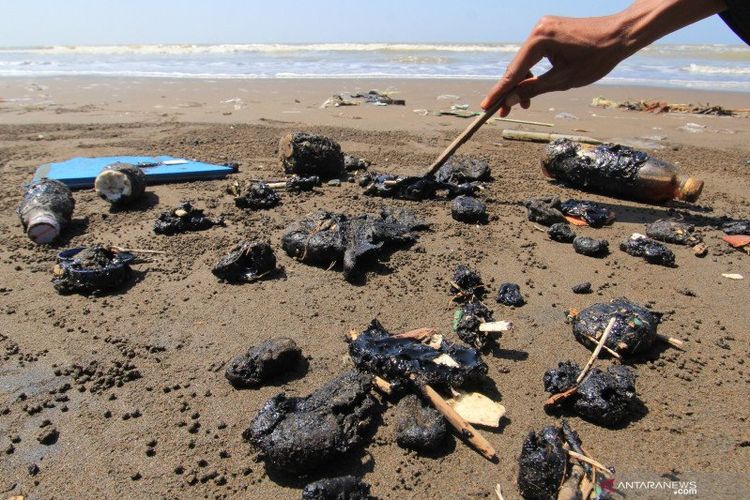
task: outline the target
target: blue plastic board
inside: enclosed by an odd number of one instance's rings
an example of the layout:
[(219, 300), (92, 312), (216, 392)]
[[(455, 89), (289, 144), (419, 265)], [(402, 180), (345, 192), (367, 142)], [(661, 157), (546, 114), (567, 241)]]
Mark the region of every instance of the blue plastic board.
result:
[(144, 171), (148, 184), (153, 184), (184, 181), (202, 180), (222, 178), (231, 173), (236, 172), (236, 167), (211, 164), (166, 156), (151, 157), (139, 156), (117, 156), (92, 158), (78, 157), (59, 163), (51, 163), (43, 165), (37, 168), (33, 180), (36, 181), (45, 178), (59, 180), (72, 189), (87, 188), (92, 188), (96, 177), (104, 168), (114, 163), (121, 162), (140, 166)]

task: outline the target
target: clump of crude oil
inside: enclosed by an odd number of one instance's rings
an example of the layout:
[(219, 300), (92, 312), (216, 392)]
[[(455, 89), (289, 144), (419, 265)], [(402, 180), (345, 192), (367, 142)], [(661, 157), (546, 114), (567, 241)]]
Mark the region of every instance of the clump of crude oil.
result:
[(514, 283), (503, 283), (500, 287), (496, 300), (499, 303), (508, 306), (521, 307), (525, 302), (523, 297), (521, 294), (519, 285)]
[(358, 99), (364, 99), (367, 103), (379, 105), (405, 105), (405, 100), (401, 99), (395, 99), (386, 94), (380, 92), (376, 90), (371, 90), (366, 93), (355, 93), (350, 95), (351, 98)]
[(306, 485), (302, 492), (301, 500), (367, 500), (370, 496), (370, 485), (364, 482), (355, 476), (348, 475), (330, 478), (325, 478)]
[(614, 221), (614, 214), (607, 208), (594, 202), (586, 200), (570, 199), (560, 204), (560, 211), (565, 215), (577, 217), (585, 221), (590, 227), (597, 228), (610, 224)]
[(277, 338), (267, 340), (242, 354), (235, 357), (230, 361), (225, 371), (225, 377), (234, 387), (239, 388), (257, 387), (268, 380), (293, 370), (295, 365), (301, 361), (301, 350), (293, 340), (288, 338)]
[(353, 217), (324, 211), (318, 211), (289, 226), (282, 237), (282, 246), (288, 255), (305, 263), (327, 268), (338, 261), (343, 264), (344, 277), (350, 281), (356, 280), (362, 276), (368, 263), (375, 261), (386, 248), (413, 243), (416, 239), (415, 232), (426, 229), (427, 225), (417, 219), (412, 211), (405, 209), (382, 208), (378, 215), (365, 214)]
[(606, 256), (609, 252), (609, 242), (603, 239), (599, 240), (588, 237), (578, 236), (573, 241), (573, 246), (576, 253), (587, 256), (594, 257), (601, 257)]
[(414, 395), (407, 395), (400, 400), (396, 407), (395, 413), (396, 423), (395, 431), (396, 441), (399, 447), (421, 451), (431, 451), (440, 447), (447, 435), (447, 429), (444, 417), (437, 411), (431, 407), (426, 406)]
[(664, 245), (642, 235), (634, 233), (630, 238), (620, 243), (620, 249), (630, 255), (637, 257), (641, 257), (649, 263), (669, 267), (675, 266), (675, 256), (673, 252)]
[(592, 292), (592, 284), (589, 282), (583, 282), (573, 286), (572, 289), (573, 293), (580, 294), (588, 294)]
[(538, 433), (531, 431), (524, 441), (519, 459), (519, 470), (517, 482), (521, 495), (527, 499), (557, 499), (557, 493), (565, 474), (567, 459), (567, 454), (564, 449), (559, 429), (552, 426), (546, 426)]
[(321, 185), (321, 180), (319, 176), (310, 176), (302, 177), (304, 176), (292, 175), (286, 182), (286, 190), (290, 192), (299, 192), (312, 191), (316, 187)]
[(411, 383), (411, 376), (415, 377), (416, 381), (443, 387), (451, 386), (460, 387), (466, 383), (480, 380), (487, 372), (487, 365), (483, 362), (479, 353), (475, 349), (461, 346), (443, 340), (437, 349), (409, 339), (393, 338), (376, 319), (371, 324), (349, 345), (350, 356), (357, 368), (382, 377), (392, 383)]
[(450, 291), (456, 300), (467, 300), (472, 301), (475, 299), (481, 299), (485, 293), (485, 288), (480, 275), (477, 271), (472, 269), (465, 265), (459, 264), (456, 268), (451, 281)]
[(550, 226), (557, 223), (566, 223), (565, 217), (561, 210), (561, 201), (557, 198), (537, 198), (525, 200), (524, 205), (527, 209), (527, 216), (529, 221), (536, 222), (545, 226)]
[(722, 227), (723, 232), (728, 235), (750, 235), (750, 220), (746, 220), (742, 221), (735, 221), (724, 223)]
[(675, 244), (694, 246), (702, 241), (702, 237), (700, 233), (696, 232), (694, 226), (683, 222), (668, 220), (658, 220), (646, 226), (646, 235), (655, 240)]
[(453, 219), (460, 222), (471, 223), (481, 223), (487, 221), (487, 214), (485, 204), (481, 201), (471, 196), (464, 196), (463, 195), (455, 198), (452, 203), (451, 210), (451, 214)]
[(570, 226), (566, 223), (553, 223), (547, 231), (549, 238), (554, 241), (564, 243), (572, 243), (576, 237), (576, 234)]
[(491, 338), (488, 332), (482, 332), (479, 328), (482, 323), (495, 321), (491, 312), (483, 303), (478, 301), (464, 304), (454, 313), (453, 325), (453, 330), (462, 341), (478, 349), (484, 349), (489, 343)]
[(280, 198), (276, 192), (264, 182), (256, 182), (254, 183), (246, 184), (242, 190), (235, 196), (234, 200), (236, 207), (252, 210), (271, 209), (280, 203)]
[(258, 280), (276, 271), (276, 257), (269, 243), (257, 241), (246, 241), (237, 245), (226, 255), (217, 262), (212, 269), (212, 273), (220, 280), (232, 283), (250, 283)]
[(435, 179), (439, 182), (454, 184), (458, 185), (478, 181), (488, 181), (490, 177), (490, 167), (486, 161), (472, 158), (451, 156), (435, 175)]
[(430, 177), (411, 176), (407, 177), (389, 174), (380, 174), (373, 172), (368, 172), (359, 181), (360, 186), (364, 188), (364, 194), (366, 195), (417, 201), (435, 198), (438, 192), (445, 191), (448, 198), (452, 198), (462, 195), (472, 195), (477, 191), (478, 187), (476, 183), (455, 184), (446, 182), (440, 182)]
[(349, 155), (344, 155), (344, 164), (346, 171), (366, 170), (370, 166), (370, 162), (364, 159), (357, 157)]
[(208, 229), (216, 225), (223, 226), (224, 224), (223, 218), (212, 218), (204, 215), (204, 211), (193, 207), (191, 203), (183, 200), (177, 208), (160, 214), (157, 220), (154, 224), (154, 230), (155, 234), (171, 235), (184, 232), (193, 231), (200, 231)]
[(59, 254), (58, 262), (54, 270), (53, 286), (59, 293), (66, 294), (70, 293), (91, 294), (116, 289), (125, 283), (129, 277), (131, 272), (130, 263), (136, 260), (132, 254), (125, 252), (116, 252), (100, 246), (67, 250)]
[[(636, 400), (635, 387), (635, 377), (631, 370), (621, 365), (609, 366), (605, 373), (597, 368), (592, 369), (576, 389), (573, 395), (564, 400), (564, 404), (570, 408), (582, 417), (592, 422), (606, 426), (614, 426), (620, 423), (627, 417), (631, 404)], [(551, 369), (546, 372), (543, 379), (545, 391), (554, 394), (565, 392), (576, 385), (576, 380), (581, 371), (580, 367), (575, 363), (568, 361), (559, 363), (557, 369)]]
[(608, 303), (598, 303), (584, 309), (572, 318), (573, 333), (577, 341), (592, 350), (612, 317), (616, 318), (615, 322), (605, 344), (609, 348), (623, 355), (630, 355), (648, 350), (651, 346), (656, 337), (658, 318), (648, 310), (632, 302), (626, 298), (617, 298)]
[(296, 132), (282, 137), (279, 144), (279, 153), (284, 170), (288, 174), (296, 174), (300, 176), (317, 176), (323, 179), (338, 178), (345, 175), (344, 158), (339, 143), (327, 137), (300, 132)]
[(283, 392), (270, 399), (252, 420), (242, 436), (256, 447), (267, 464), (280, 470), (302, 473), (319, 467), (351, 450), (360, 444), (364, 433), (372, 421), (375, 403), (370, 393), (372, 376), (354, 370), (341, 375), (306, 397), (289, 397)]

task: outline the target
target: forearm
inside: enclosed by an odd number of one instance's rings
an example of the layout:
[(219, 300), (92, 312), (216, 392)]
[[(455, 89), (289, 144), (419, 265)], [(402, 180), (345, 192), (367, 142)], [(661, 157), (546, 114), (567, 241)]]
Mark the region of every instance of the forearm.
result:
[(627, 45), (628, 50), (631, 54), (647, 46), (666, 35), (710, 16), (726, 10), (727, 6), (725, 0), (636, 0), (633, 4), (616, 16), (620, 34)]

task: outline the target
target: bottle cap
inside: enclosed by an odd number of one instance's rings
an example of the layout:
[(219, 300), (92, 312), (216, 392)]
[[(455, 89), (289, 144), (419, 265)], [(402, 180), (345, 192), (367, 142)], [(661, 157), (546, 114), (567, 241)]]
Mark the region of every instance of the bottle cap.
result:
[(28, 223), (27, 234), (31, 240), (38, 244), (46, 244), (51, 242), (56, 239), (60, 232), (60, 224), (53, 215), (47, 214), (41, 214), (32, 218)]
[(704, 185), (704, 181), (690, 177), (683, 182), (680, 188), (680, 192), (678, 198), (685, 201), (691, 202), (695, 202), (699, 197), (702, 191)]

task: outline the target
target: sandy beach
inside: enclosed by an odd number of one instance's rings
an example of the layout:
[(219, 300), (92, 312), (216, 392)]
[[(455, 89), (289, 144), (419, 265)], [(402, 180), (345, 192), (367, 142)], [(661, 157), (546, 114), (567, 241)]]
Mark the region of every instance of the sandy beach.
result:
[[(575, 341), (564, 311), (624, 296), (664, 314), (659, 332), (685, 341), (684, 350), (664, 347), (632, 363), (642, 407), (623, 428), (607, 429), (569, 415), (591, 456), (616, 468), (616, 476), (697, 481), (700, 498), (739, 498), (749, 489), (750, 431), (747, 420), (750, 256), (723, 243), (718, 227), (725, 218), (750, 219), (750, 118), (671, 113), (657, 114), (591, 107), (592, 98), (600, 96), (617, 101), (650, 99), (748, 109), (750, 99), (743, 93), (600, 86), (540, 97), (531, 109), (514, 111), (512, 118), (554, 123), (552, 129), (491, 121), (459, 153), (488, 160), (493, 178), (482, 195), (491, 218), (486, 226), (467, 225), (452, 220), (446, 199), (412, 202), (365, 197), (356, 182), (322, 187), (313, 193), (282, 194), (282, 205), (268, 211), (244, 212), (224, 190), (231, 180), (283, 178), (276, 150), (280, 136), (298, 130), (325, 134), (339, 142), (345, 152), (371, 160), (373, 171), (418, 175), (468, 122), (462, 118), (429, 114), (462, 103), (475, 110), (492, 82), (449, 80), (224, 80), (84, 78), (0, 78), (0, 196), (0, 345), (4, 351), (0, 372), (0, 496), (33, 498), (156, 497), (299, 498), (301, 487), (322, 476), (360, 474), (378, 498), (495, 498), (495, 484), (501, 484), (505, 498), (517, 498), (517, 458), (527, 432), (559, 422), (559, 415), (545, 413), (542, 375), (564, 359), (584, 364), (591, 353)], [(500, 338), (500, 349), (484, 356), (493, 393), (508, 410), (502, 428), (481, 432), (500, 453), (499, 464), (492, 464), (455, 438), (433, 457), (399, 449), (394, 440), (393, 401), (385, 400), (386, 410), (364, 446), (317, 474), (303, 479), (267, 469), (241, 435), (263, 403), (280, 392), (302, 397), (350, 367), (345, 334), (377, 318), (393, 333), (431, 326), (453, 340), (449, 281), (454, 268), (462, 262), (478, 269), (494, 296), (501, 282), (518, 282), (527, 303), (516, 309), (489, 302), (497, 319), (512, 320), (515, 329)], [(91, 190), (76, 191), (74, 221), (53, 246), (34, 246), (25, 235), (14, 211), (37, 165), (73, 157), (123, 154), (166, 155), (240, 164), (240, 172), (225, 180), (149, 186), (149, 197), (134, 210), (114, 211)], [(652, 206), (575, 191), (545, 180), (539, 164), (544, 145), (502, 140), (503, 128), (578, 134), (647, 146), (649, 152), (706, 181), (699, 203)], [(375, 213), (382, 205), (408, 207), (431, 225), (412, 248), (396, 252), (359, 287), (347, 283), (339, 272), (307, 266), (287, 256), (278, 244), (286, 226), (320, 208), (352, 214)], [(50, 284), (56, 254), (64, 248), (101, 244), (163, 251), (134, 266), (136, 277), (123, 291), (102, 297), (60, 296)], [(539, 196), (590, 199), (608, 205), (617, 215), (612, 227), (577, 229), (580, 234), (609, 240), (612, 253), (605, 259), (594, 259), (575, 254), (570, 246), (552, 242), (527, 219), (522, 200)], [(310, 363), (306, 376), (251, 390), (235, 390), (223, 377), (226, 362), (245, 349), (277, 335), (294, 338)], [(654, 267), (617, 249), (618, 243), (654, 220), (681, 217), (703, 231), (709, 255), (698, 259), (688, 247), (673, 246), (678, 268)], [(238, 286), (218, 283), (209, 268), (235, 244), (250, 237), (270, 241), (286, 277)], [(185, 199), (226, 221), (226, 227), (168, 237), (151, 231), (156, 216)], [(330, 94), (375, 89), (392, 91), (406, 106), (320, 108)], [(41, 445), (36, 437), (51, 425), (60, 432), (54, 445)], [(575, 295), (570, 288), (583, 280), (593, 283), (592, 295)], [(72, 372), (93, 362), (96, 374), (75, 380)], [(124, 378), (124, 383), (98, 391), (107, 378)], [(642, 498), (663, 498), (664, 491), (649, 491)], [(744, 280), (725, 279), (723, 273), (740, 273)], [(136, 369), (141, 378), (126, 379)]]

